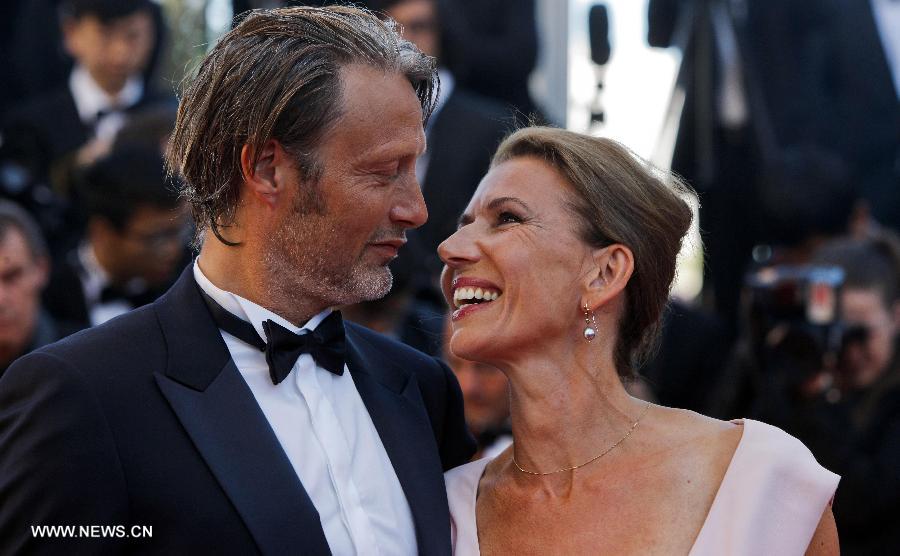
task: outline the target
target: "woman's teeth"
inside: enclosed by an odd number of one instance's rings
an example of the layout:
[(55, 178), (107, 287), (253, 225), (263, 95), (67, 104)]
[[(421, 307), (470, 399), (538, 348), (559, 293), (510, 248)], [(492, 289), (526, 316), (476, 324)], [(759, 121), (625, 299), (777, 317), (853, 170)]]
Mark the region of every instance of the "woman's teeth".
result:
[(490, 302), (496, 300), (501, 294), (499, 291), (485, 288), (479, 288), (463, 287), (455, 290), (453, 297), (454, 304), (456, 308), (460, 308), (465, 305), (482, 302)]

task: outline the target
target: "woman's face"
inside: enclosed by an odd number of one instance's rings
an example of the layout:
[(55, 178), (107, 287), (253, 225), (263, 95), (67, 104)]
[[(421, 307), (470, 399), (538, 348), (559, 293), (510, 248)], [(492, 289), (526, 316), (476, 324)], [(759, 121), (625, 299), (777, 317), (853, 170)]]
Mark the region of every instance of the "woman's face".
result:
[(566, 204), (573, 194), (567, 181), (549, 165), (534, 157), (520, 157), (499, 164), (484, 177), (461, 218), (458, 230), (438, 247), (438, 252), (445, 265), (441, 287), (453, 311), (450, 348), (457, 356), (482, 361), (502, 362), (536, 344), (545, 346), (559, 337), (578, 339), (584, 324), (580, 319), (580, 303), (585, 279), (590, 273), (591, 250), (576, 234), (577, 219)]
[(862, 327), (866, 332), (864, 340), (847, 345), (842, 355), (842, 369), (852, 385), (857, 388), (866, 388), (886, 372), (894, 357), (895, 344), (900, 330), (899, 315), (886, 306), (882, 294), (877, 290), (848, 288), (842, 293), (843, 317), (849, 327)]

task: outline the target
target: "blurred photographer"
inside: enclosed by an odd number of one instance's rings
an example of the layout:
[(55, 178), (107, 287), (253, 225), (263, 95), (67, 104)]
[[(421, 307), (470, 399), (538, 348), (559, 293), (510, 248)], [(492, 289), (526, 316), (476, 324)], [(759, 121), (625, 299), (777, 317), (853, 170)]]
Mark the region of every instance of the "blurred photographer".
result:
[(774, 266), (749, 276), (745, 301), (745, 336), (750, 340), (743, 364), (754, 368), (755, 392), (747, 415), (779, 426), (805, 442), (822, 465), (843, 476), (834, 502), (834, 512), (841, 535), (841, 551), (846, 554), (900, 554), (900, 530), (896, 526), (896, 516), (900, 514), (900, 358), (897, 351), (900, 338), (900, 249), (895, 236), (885, 234), (861, 239), (845, 238), (825, 243), (811, 258), (812, 266), (800, 267)]
[(897, 517), (900, 513), (900, 356), (900, 245), (895, 235), (884, 235), (880, 238), (837, 241), (824, 246), (813, 259), (818, 264), (840, 265), (845, 273), (845, 285), (841, 295), (842, 317), (846, 330), (831, 388), (827, 386), (827, 374), (819, 389), (804, 392), (803, 402), (795, 408), (787, 425), (789, 431), (805, 442), (821, 463), (842, 476), (841, 485), (837, 492), (834, 511), (841, 536), (841, 544), (844, 554), (900, 554), (900, 530), (897, 526)]

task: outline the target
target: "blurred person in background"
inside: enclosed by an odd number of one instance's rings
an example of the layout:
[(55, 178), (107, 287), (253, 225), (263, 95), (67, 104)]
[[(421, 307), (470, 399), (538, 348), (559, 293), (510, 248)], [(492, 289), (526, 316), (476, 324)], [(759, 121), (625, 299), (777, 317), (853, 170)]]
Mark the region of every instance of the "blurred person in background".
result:
[[(483, 96), (469, 92), (458, 85), (454, 73), (443, 62), (442, 38), (444, 27), (437, 0), (380, 0), (368, 2), (372, 6), (400, 24), (403, 36), (417, 46), (423, 53), (436, 58), (440, 80), (440, 95), (434, 111), (426, 126), (427, 150), (417, 161), (416, 171), (429, 212), (428, 221), (421, 227), (409, 233), (410, 242), (416, 244), (421, 256), (417, 263), (418, 271), (427, 273), (436, 285), (442, 266), (437, 254), (437, 245), (456, 230), (458, 218), (489, 166), (490, 158), (503, 136), (514, 128), (514, 122), (502, 105)], [(410, 256), (410, 251), (400, 257)]]
[(87, 222), (84, 239), (77, 247), (68, 252), (55, 268), (45, 294), (46, 307), (56, 318), (77, 324), (81, 328), (99, 324), (139, 306), (153, 301), (172, 284), (189, 257), (187, 246), (191, 232), (188, 211), (177, 195), (177, 184), (167, 176), (162, 158), (158, 151), (136, 148), (115, 151), (86, 169), (80, 179), (79, 192), (84, 202)]
[(730, 339), (717, 316), (676, 298), (671, 298), (663, 311), (659, 346), (640, 370), (641, 382), (629, 384), (632, 388), (640, 384), (643, 390), (632, 390), (632, 395), (668, 406), (677, 407), (707, 414), (712, 410), (711, 403), (714, 399), (715, 386), (719, 381), (727, 362), (731, 347)]
[(867, 201), (873, 218), (881, 224), (900, 233), (900, 2), (893, 0), (830, 0), (823, 2), (803, 2), (807, 10), (825, 12), (817, 39), (820, 51), (817, 57), (804, 60), (809, 68), (816, 68), (818, 94), (809, 107), (819, 115), (818, 127), (826, 129), (827, 145), (840, 153), (850, 165), (853, 178), (859, 185), (861, 197)]
[(0, 200), (0, 377), (15, 358), (61, 338), (61, 332), (55, 321), (41, 308), (41, 292), (46, 284), (49, 272), (49, 259), (45, 243), (37, 225), (28, 213), (13, 203)]
[(771, 365), (761, 370), (764, 378), (752, 414), (783, 428), (803, 441), (821, 463), (843, 477), (834, 504), (834, 513), (840, 533), (841, 553), (851, 555), (900, 554), (900, 531), (897, 527), (897, 517), (900, 513), (900, 342), (900, 244), (894, 234), (883, 232), (872, 237), (835, 239), (821, 246), (811, 258), (811, 263), (821, 267), (834, 266), (843, 270), (843, 282), (838, 301), (839, 345), (832, 360), (794, 340), (790, 350), (782, 350), (795, 365), (777, 365), (781, 359), (770, 358)]
[(174, 129), (177, 113), (177, 105), (169, 102), (162, 102), (148, 105), (134, 112), (122, 128), (116, 134), (110, 150), (120, 150), (124, 148), (141, 148), (149, 150), (156, 150), (164, 157), (169, 139)]
[(780, 155), (778, 163), (758, 182), (758, 200), (763, 210), (757, 217), (763, 224), (758, 233), (759, 244), (754, 247), (750, 270), (742, 279), (742, 302), (737, 337), (727, 345), (732, 346), (720, 371), (714, 378), (711, 394), (708, 398), (708, 411), (720, 419), (758, 414), (757, 404), (767, 401), (760, 393), (769, 377), (757, 363), (754, 351), (757, 332), (750, 320), (749, 305), (751, 290), (748, 286), (749, 277), (761, 269), (811, 264), (813, 255), (823, 244), (848, 235), (863, 237), (871, 232), (874, 226), (851, 178), (849, 168), (840, 156), (828, 150), (809, 145), (786, 148)]
[(33, 181), (49, 181), (58, 192), (65, 194), (70, 185), (71, 167), (88, 164), (106, 152), (115, 134), (124, 124), (129, 113), (147, 103), (164, 98), (145, 83), (143, 73), (147, 67), (156, 39), (153, 3), (149, 0), (62, 0), (59, 6), (62, 32), (65, 48), (75, 62), (66, 82), (34, 98), (29, 98), (10, 111), (3, 128), (5, 156), (12, 159), (30, 175)]
[(534, 116), (539, 122), (543, 119), (529, 92), (529, 77), (536, 65), (538, 53), (538, 38), (534, 0), (437, 0), (442, 30), (441, 38), (442, 58), (446, 66), (455, 76), (459, 87), (499, 101), (514, 113), (520, 125), (524, 125)]
[(468, 427), (475, 437), (478, 445), (478, 450), (473, 459), (485, 457), (494, 458), (512, 443), (512, 433), (509, 422), (509, 391), (507, 377), (499, 369), (489, 364), (464, 359), (453, 354), (449, 347), (452, 330), (450, 319), (446, 319), (444, 330), (444, 359), (453, 371), (461, 387), (464, 401), (465, 417)]
[(648, 7), (648, 44), (661, 47), (676, 46), (684, 50), (677, 83), (685, 92), (671, 168), (694, 186), (700, 199), (700, 225), (705, 243), (704, 302), (719, 314), (732, 337), (736, 334), (741, 290), (744, 274), (750, 264), (752, 249), (765, 231), (766, 206), (760, 202), (759, 183), (780, 166), (782, 153), (786, 147), (811, 145), (820, 148), (828, 147), (826, 121), (835, 117), (834, 111), (824, 108), (823, 51), (825, 10), (819, 2), (746, 0), (650, 0)]
[[(75, 62), (71, 54), (67, 51), (60, 23), (64, 20), (68, 6), (68, 0), (21, 0), (16, 2), (6, 2), (9, 28), (5, 36), (8, 52), (6, 69), (9, 79), (3, 81), (5, 86), (4, 108), (10, 108), (15, 101), (41, 95), (65, 85)], [(154, 42), (149, 61), (141, 75), (145, 85), (152, 88), (168, 36), (161, 1), (150, 0), (149, 9), (154, 21)], [(108, 0), (96, 0), (95, 5)], [(127, 0), (119, 4), (127, 5)]]

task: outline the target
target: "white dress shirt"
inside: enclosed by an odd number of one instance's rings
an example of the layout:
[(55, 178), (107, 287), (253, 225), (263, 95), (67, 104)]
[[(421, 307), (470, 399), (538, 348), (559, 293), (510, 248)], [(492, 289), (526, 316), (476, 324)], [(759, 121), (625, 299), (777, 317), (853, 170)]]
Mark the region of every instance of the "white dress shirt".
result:
[[(110, 96), (95, 82), (86, 69), (77, 65), (71, 72), (69, 80), (69, 86), (79, 117), (84, 124), (94, 127), (96, 137), (105, 140), (112, 140), (117, 132), (124, 126), (126, 118), (123, 111), (135, 104), (142, 98), (144, 86), (140, 78), (136, 77), (129, 78), (122, 89), (116, 96)], [(97, 117), (100, 112), (106, 113), (101, 117)]]
[[(417, 554), (417, 545), (412, 514), (401, 486), (381, 440), (346, 366), (342, 375), (338, 376), (318, 366), (308, 353), (300, 356), (286, 379), (277, 386), (272, 383), (263, 353), (224, 331), (220, 331), (235, 364), (254, 396), (317, 511), (329, 546), (335, 555), (367, 554), (402, 555)], [(280, 316), (244, 298), (216, 287), (201, 271), (198, 258), (193, 267), (194, 276), (201, 289), (226, 310), (253, 325), (260, 337), (266, 338), (262, 325), (267, 318), (296, 333), (303, 329), (314, 330), (331, 311), (327, 310), (310, 319), (303, 327), (298, 328)]]
[(900, 1), (894, 0), (871, 0), (873, 13), (887, 60), (895, 85), (895, 92), (900, 100)]

